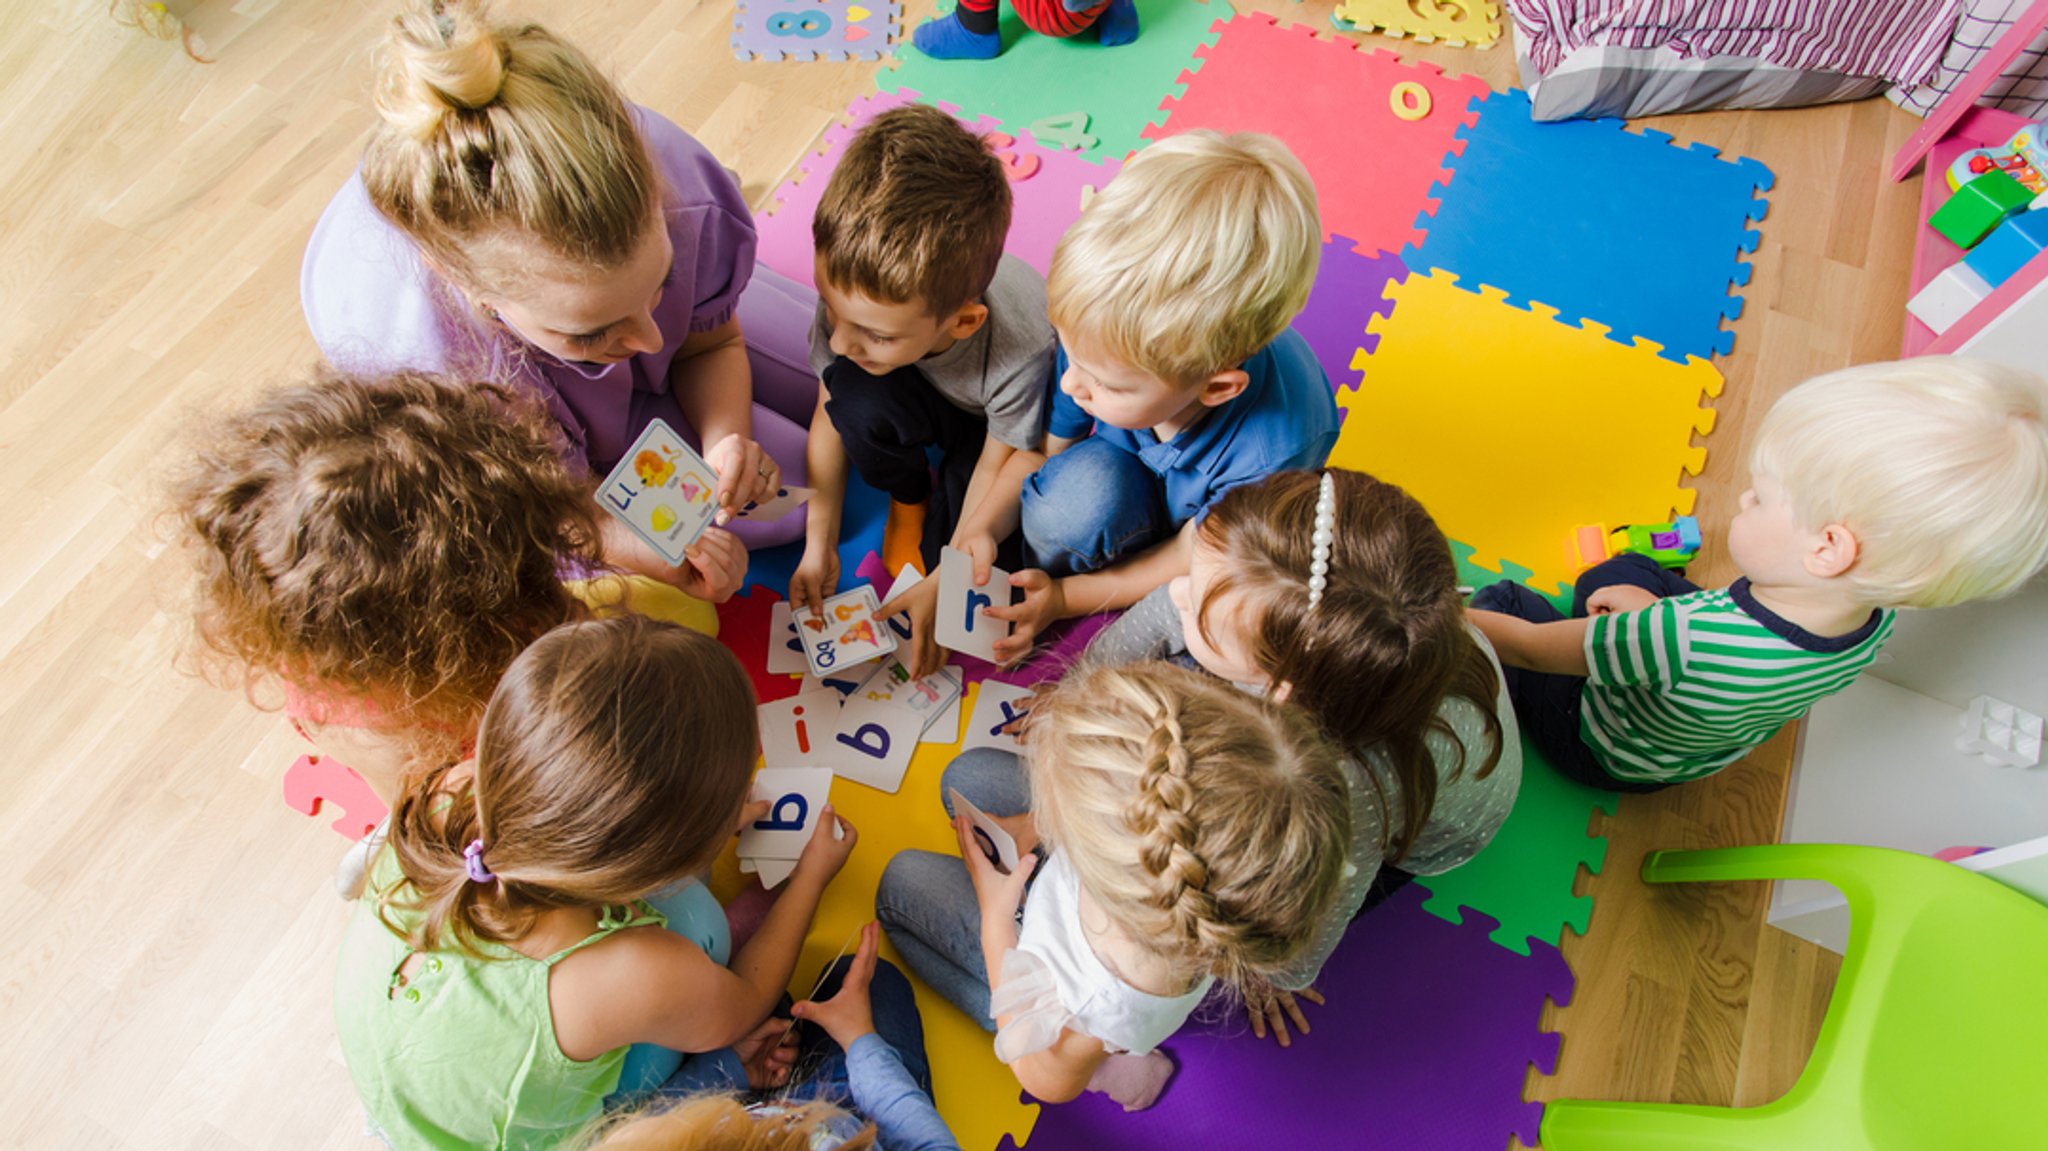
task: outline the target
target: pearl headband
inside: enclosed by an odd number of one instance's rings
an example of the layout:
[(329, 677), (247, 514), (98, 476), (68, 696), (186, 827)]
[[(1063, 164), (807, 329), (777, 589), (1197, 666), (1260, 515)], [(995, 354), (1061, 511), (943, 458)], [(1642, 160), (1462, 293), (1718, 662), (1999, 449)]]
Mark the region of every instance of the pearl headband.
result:
[(1334, 536), (1334, 506), (1335, 496), (1333, 476), (1326, 470), (1321, 476), (1318, 500), (1315, 508), (1312, 541), (1312, 560), (1308, 582), (1308, 604), (1311, 612), (1317, 607), (1327, 587), (1330, 555)]

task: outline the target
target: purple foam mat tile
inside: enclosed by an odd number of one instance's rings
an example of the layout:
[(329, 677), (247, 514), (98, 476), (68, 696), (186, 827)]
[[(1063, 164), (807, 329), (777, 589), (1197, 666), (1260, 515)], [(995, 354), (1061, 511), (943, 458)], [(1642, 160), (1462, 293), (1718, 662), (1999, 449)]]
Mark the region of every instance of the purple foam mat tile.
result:
[(738, 60), (875, 60), (890, 51), (891, 42), (898, 38), (901, 8), (898, 0), (742, 0), (736, 5), (730, 44)]
[[(1089, 642), (1119, 613), (1101, 613), (1059, 622), (1051, 627), (1030, 658), (1015, 667), (1005, 668), (964, 653), (950, 653), (949, 662), (961, 672), (964, 682), (971, 683), (986, 679), (1028, 687), (1056, 679), (1077, 661)], [(880, 598), (886, 600), (894, 578), (876, 553), (870, 552), (855, 566), (855, 581), (873, 584)]]
[(1357, 351), (1371, 352), (1380, 337), (1365, 330), (1372, 315), (1390, 315), (1395, 302), (1385, 296), (1386, 288), (1404, 279), (1409, 271), (1398, 255), (1392, 253), (1362, 254), (1353, 239), (1334, 235), (1322, 248), (1316, 279), (1307, 304), (1292, 325), (1308, 342), (1336, 390), (1356, 387), (1361, 376), (1351, 365)]
[[(994, 141), (999, 156), (1014, 176), (1010, 184), (1013, 199), (1012, 222), (1005, 249), (1045, 274), (1058, 239), (1080, 212), (1084, 188), (1102, 189), (1121, 168), (1121, 161), (1091, 161), (1074, 152), (1039, 144), (1024, 126), (1004, 126), (991, 117), (966, 118), (956, 106), (938, 105), (979, 133), (1000, 133), (1004, 139)], [(845, 121), (826, 130), (820, 153), (807, 159), (800, 175), (779, 189), (774, 210), (756, 216), (758, 239), (757, 258), (779, 272), (815, 287), (811, 222), (830, 176), (856, 132), (883, 110), (919, 101), (919, 93), (907, 89), (891, 94), (873, 94), (855, 101), (847, 110)]]
[(1027, 1144), (1035, 1151), (1267, 1151), (1271, 1149), (1382, 1148), (1404, 1151), (1499, 1151), (1513, 1134), (1535, 1147), (1542, 1105), (1523, 1100), (1525, 1076), (1532, 1063), (1543, 1073), (1554, 1072), (1559, 1040), (1539, 1027), (1544, 1000), (1568, 1003), (1574, 979), (1557, 950), (1540, 943), (1525, 957), (1492, 944), (1485, 924), (1450, 925), (1422, 910), (1423, 892), (1410, 886), (1355, 923), (1317, 981), (1329, 1002), (1304, 1006), (1313, 1030), (1286, 1049), (1251, 1036), (1239, 1009), (1206, 1003), (1195, 1021), (1163, 1046), (1180, 1065), (1175, 1079), (1152, 1110), (1129, 1114), (1104, 1096), (1086, 1093), (1068, 1104), (1043, 1106)]

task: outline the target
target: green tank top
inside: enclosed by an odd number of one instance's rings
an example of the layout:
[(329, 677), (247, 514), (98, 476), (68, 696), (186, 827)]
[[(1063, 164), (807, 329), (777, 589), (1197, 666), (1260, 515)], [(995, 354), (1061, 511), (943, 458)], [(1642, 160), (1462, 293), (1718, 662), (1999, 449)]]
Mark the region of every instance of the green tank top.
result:
[[(617, 1088), (625, 1047), (586, 1062), (570, 1060), (557, 1043), (548, 998), (548, 972), (557, 962), (625, 928), (664, 924), (664, 918), (643, 903), (604, 910), (595, 933), (540, 961), (500, 946), (484, 945), (485, 961), (451, 950), (429, 953), (400, 985), (397, 974), (412, 951), (378, 916), (378, 895), (391, 889), (403, 878), (389, 846), (379, 853), (345, 934), (336, 973), (336, 1027), (347, 1064), (372, 1126), (395, 1148), (553, 1148), (600, 1115), (604, 1098)], [(409, 927), (408, 917), (394, 909), (392, 922)]]

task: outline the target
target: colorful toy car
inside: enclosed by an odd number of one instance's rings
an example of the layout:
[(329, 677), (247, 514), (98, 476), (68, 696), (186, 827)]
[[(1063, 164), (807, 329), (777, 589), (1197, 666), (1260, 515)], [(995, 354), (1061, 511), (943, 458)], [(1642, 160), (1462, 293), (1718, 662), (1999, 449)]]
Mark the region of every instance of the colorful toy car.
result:
[(1574, 535), (1576, 557), (1582, 570), (1619, 554), (1632, 553), (1645, 555), (1665, 568), (1684, 568), (1697, 554), (1703, 541), (1696, 516), (1681, 516), (1668, 523), (1649, 525), (1624, 525), (1610, 530), (1604, 525), (1585, 525), (1578, 528)]

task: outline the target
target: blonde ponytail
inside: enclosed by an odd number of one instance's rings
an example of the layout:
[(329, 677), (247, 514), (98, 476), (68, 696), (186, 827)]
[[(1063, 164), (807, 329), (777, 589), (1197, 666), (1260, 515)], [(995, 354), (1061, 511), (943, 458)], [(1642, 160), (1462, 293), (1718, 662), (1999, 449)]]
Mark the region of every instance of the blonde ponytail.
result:
[(411, 238), (438, 269), (468, 290), (497, 288), (492, 267), (477, 260), (477, 241), (509, 230), (590, 271), (608, 271), (628, 261), (652, 220), (660, 184), (624, 96), (585, 55), (540, 26), (490, 22), (486, 0), (406, 0), (379, 54), (374, 100), (384, 124), (366, 150), (361, 176), (373, 205)]
[(1187, 979), (1210, 973), (1234, 987), (1281, 970), (1312, 943), (1338, 894), (1351, 835), (1348, 785), (1339, 751), (1294, 709), (1278, 708), (1205, 675), (1165, 663), (1077, 669), (1037, 708), (1031, 743), (1033, 815), (1046, 838), (1069, 858), (1085, 890), (1134, 939)]

